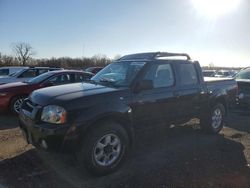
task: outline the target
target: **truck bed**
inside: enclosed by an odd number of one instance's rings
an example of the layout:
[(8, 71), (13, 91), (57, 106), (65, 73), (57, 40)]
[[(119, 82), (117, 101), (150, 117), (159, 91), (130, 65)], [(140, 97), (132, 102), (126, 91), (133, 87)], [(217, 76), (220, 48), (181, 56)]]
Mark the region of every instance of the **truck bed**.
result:
[(208, 92), (213, 95), (210, 96), (224, 95), (227, 94), (228, 96), (228, 104), (230, 105), (227, 107), (231, 109), (235, 107), (236, 103), (237, 88), (238, 88), (236, 80), (232, 78), (208, 78), (204, 77), (204, 80), (207, 86)]
[(236, 88), (237, 87), (237, 83), (236, 83), (235, 79), (231, 78), (212, 78), (204, 77), (204, 80), (207, 85), (208, 89), (209, 90), (213, 90), (221, 86), (223, 88), (225, 86), (229, 86), (233, 87), (232, 86)]
[(222, 78), (208, 77), (204, 77), (204, 81), (207, 82), (217, 82), (222, 81), (235, 80), (232, 78)]

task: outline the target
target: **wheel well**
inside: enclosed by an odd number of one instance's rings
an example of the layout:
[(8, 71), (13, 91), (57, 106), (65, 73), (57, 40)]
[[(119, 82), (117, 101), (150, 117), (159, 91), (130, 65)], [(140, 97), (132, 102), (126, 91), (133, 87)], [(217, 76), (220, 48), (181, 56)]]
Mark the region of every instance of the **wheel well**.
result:
[(85, 137), (84, 135), (88, 134), (87, 133), (101, 122), (108, 121), (113, 121), (121, 125), (125, 130), (128, 135), (129, 139), (129, 143), (130, 147), (133, 145), (134, 137), (134, 128), (129, 118), (127, 118), (119, 116), (105, 116), (107, 117), (103, 117), (93, 122), (88, 125), (87, 129), (85, 129), (83, 137)]
[(215, 100), (215, 104), (214, 105), (218, 104), (219, 103), (220, 103), (224, 106), (226, 115), (227, 115), (228, 111), (227, 113), (227, 103), (225, 98), (221, 97)]
[(17, 94), (19, 95), (15, 95), (10, 98), (9, 103), (9, 108), (11, 105), (11, 103), (14, 98), (23, 96), (26, 97), (29, 95), (27, 94)]

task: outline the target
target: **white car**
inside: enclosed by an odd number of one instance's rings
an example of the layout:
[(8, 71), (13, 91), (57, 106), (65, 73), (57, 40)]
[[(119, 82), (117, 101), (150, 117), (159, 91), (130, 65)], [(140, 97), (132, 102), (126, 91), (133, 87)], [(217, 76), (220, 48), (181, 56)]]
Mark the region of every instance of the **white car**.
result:
[(0, 76), (6, 76), (10, 75), (14, 73), (22, 70), (27, 68), (29, 67), (23, 67), (19, 66), (13, 67), (15, 66), (11, 66), (9, 67), (0, 67)]
[(236, 74), (232, 71), (230, 70), (221, 70), (217, 71), (217, 73), (215, 75), (215, 77), (222, 78), (228, 77), (231, 78)]
[(56, 68), (42, 67), (27, 67), (23, 69), (8, 76), (0, 76), (0, 85), (8, 83), (17, 82), (24, 82), (30, 80), (30, 79), (35, 77), (39, 75), (49, 71), (60, 70), (60, 68)]

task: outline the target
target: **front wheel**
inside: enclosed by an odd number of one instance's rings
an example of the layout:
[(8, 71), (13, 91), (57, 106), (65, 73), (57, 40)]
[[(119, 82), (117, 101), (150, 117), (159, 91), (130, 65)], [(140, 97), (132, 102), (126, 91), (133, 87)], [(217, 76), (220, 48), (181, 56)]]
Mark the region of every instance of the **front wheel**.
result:
[(219, 103), (212, 108), (210, 113), (208, 117), (205, 118), (201, 118), (201, 125), (202, 129), (210, 133), (219, 133), (225, 124), (225, 117), (226, 113), (225, 112), (225, 108), (223, 104)]
[(86, 138), (83, 142), (81, 150), (77, 155), (78, 161), (82, 164), (92, 173), (96, 175), (105, 175), (110, 173), (116, 170), (124, 159), (128, 151), (128, 136), (126, 132), (123, 127), (119, 124), (112, 121), (105, 121), (107, 122), (100, 123), (92, 128), (88, 133)]
[(13, 114), (19, 114), (21, 107), (21, 106), (23, 102), (26, 97), (27, 96), (16, 96), (18, 97), (14, 97), (11, 101), (10, 105), (10, 109)]

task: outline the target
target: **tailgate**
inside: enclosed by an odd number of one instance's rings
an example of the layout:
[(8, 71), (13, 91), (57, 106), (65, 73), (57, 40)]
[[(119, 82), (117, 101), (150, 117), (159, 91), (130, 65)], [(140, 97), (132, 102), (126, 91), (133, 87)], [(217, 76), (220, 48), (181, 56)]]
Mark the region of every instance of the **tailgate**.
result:
[(250, 107), (250, 81), (246, 80), (237, 80), (239, 90), (238, 95), (239, 93), (239, 102), (241, 106), (245, 106), (244, 107), (249, 109)]

